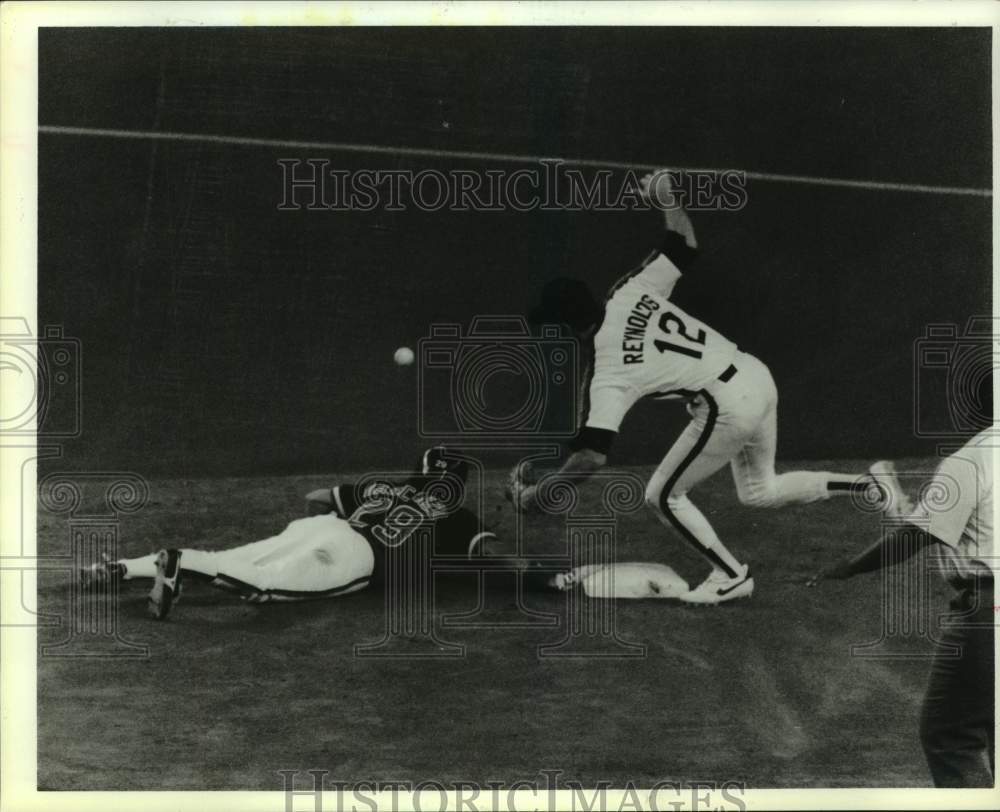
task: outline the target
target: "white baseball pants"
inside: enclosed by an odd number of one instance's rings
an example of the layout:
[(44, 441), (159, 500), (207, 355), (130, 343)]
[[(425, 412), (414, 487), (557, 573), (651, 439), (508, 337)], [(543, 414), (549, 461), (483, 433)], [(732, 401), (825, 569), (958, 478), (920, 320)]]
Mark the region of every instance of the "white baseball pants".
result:
[[(183, 573), (199, 575), (211, 580), (213, 585), (238, 592), (246, 599), (256, 601), (317, 599), (347, 594), (366, 587), (373, 572), (374, 555), (368, 541), (341, 518), (331, 514), (293, 520), (279, 535), (219, 552), (182, 548), (181, 567)], [(126, 567), (126, 578), (155, 576), (155, 555), (123, 560)]]
[(756, 507), (778, 507), (791, 503), (807, 503), (868, 486), (867, 476), (801, 471), (776, 474), (775, 467), (777, 432), (777, 389), (767, 366), (752, 355), (740, 353), (734, 362), (737, 372), (727, 381), (717, 380), (700, 392), (687, 406), (692, 419), (653, 474), (646, 491), (647, 504), (663, 523), (675, 530), (718, 569), (734, 578), (740, 565), (719, 539), (708, 521), (687, 496), (689, 490), (728, 463), (731, 468), (739, 500), (746, 505)]

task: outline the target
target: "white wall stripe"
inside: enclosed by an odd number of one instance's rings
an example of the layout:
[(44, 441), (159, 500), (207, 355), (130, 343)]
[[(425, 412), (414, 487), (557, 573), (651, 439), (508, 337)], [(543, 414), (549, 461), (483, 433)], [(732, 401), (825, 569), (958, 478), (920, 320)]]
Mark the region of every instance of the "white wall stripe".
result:
[[(338, 142), (321, 142), (258, 138), (226, 135), (39, 125), (39, 132), (44, 134), (76, 136), (223, 144), (237, 146), (377, 154), (435, 157), (493, 162), (536, 163), (543, 161), (561, 161), (567, 165), (599, 168), (626, 169), (645, 172), (657, 167), (667, 166), (678, 171), (724, 171), (717, 168), (675, 167), (663, 162), (644, 163), (521, 155), (487, 152), (433, 149)], [(989, 197), (993, 194), (991, 189), (820, 177), (749, 171), (744, 171), (747, 179), (758, 181), (911, 193)]]

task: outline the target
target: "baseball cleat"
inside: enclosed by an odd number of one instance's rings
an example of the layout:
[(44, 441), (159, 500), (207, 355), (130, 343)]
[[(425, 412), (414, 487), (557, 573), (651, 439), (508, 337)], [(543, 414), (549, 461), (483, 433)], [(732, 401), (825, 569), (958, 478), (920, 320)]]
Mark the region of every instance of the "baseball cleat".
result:
[(79, 570), (79, 577), (82, 588), (86, 590), (99, 591), (105, 590), (113, 583), (121, 581), (125, 574), (125, 566), (121, 563), (112, 560), (106, 553), (102, 553), (102, 560)]
[(869, 470), (871, 476), (880, 493), (882, 511), (890, 518), (903, 518), (912, 514), (916, 508), (901, 487), (894, 465), (891, 461), (878, 461), (873, 464)]
[(751, 596), (754, 588), (754, 579), (750, 576), (748, 565), (744, 564), (736, 576), (731, 577), (721, 570), (714, 570), (704, 582), (687, 593), (677, 596), (682, 602), (705, 605), (713, 605)]
[(169, 613), (173, 604), (179, 599), (181, 588), (181, 570), (180, 566), (181, 552), (177, 550), (162, 550), (157, 554), (156, 567), (156, 574), (153, 586), (149, 594), (147, 608), (150, 615), (159, 621), (165, 619)]

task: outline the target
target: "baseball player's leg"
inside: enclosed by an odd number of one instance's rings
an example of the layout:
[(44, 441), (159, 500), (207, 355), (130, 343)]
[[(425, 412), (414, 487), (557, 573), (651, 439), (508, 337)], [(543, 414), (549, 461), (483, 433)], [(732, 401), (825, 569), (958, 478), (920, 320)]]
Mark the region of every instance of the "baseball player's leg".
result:
[[(216, 553), (192, 549), (165, 549), (153, 554), (131, 559), (123, 559), (116, 562), (107, 561), (90, 569), (85, 576), (87, 580), (100, 582), (112, 577), (130, 580), (136, 578), (152, 578), (154, 582), (148, 596), (147, 610), (150, 615), (159, 620), (165, 620), (180, 596), (183, 580), (183, 574), (181, 570), (181, 559), (186, 554), (189, 559), (196, 562), (202, 560), (212, 562)], [(189, 571), (189, 575), (200, 575), (201, 573)]]
[(756, 372), (756, 379), (765, 407), (756, 427), (749, 435), (746, 441), (732, 459), (731, 466), (739, 500), (746, 505), (756, 507), (777, 507), (794, 503), (807, 503), (866, 490), (874, 484), (869, 474), (844, 474), (821, 471), (795, 471), (779, 474), (775, 472), (775, 462), (777, 435), (777, 391), (767, 368), (756, 359), (751, 359), (761, 369), (745, 370), (752, 375)]
[(727, 578), (735, 578), (746, 570), (723, 544), (707, 519), (687, 496), (690, 489), (728, 463), (742, 443), (742, 437), (731, 424), (719, 423), (715, 404), (702, 398), (692, 412), (694, 418), (685, 429), (665, 457), (652, 476), (646, 490), (646, 503), (662, 523), (671, 528), (712, 564), (714, 570), (724, 573)]
[(295, 554), (283, 559), (273, 576), (272, 585), (262, 597), (263, 600), (309, 600), (339, 596), (353, 593), (367, 586), (374, 570), (374, 554), (366, 539), (341, 520), (333, 530), (316, 536), (298, 548)]
[(113, 578), (153, 578), (153, 585), (148, 595), (147, 612), (157, 620), (165, 620), (180, 597), (184, 581), (193, 577), (207, 581), (217, 587), (241, 593), (246, 597), (249, 588), (246, 584), (221, 578), (219, 574), (220, 563), (231, 557), (241, 561), (251, 560), (266, 550), (285, 548), (287, 540), (279, 536), (219, 552), (199, 550), (191, 548), (165, 549), (153, 554), (136, 558), (103, 563), (90, 569), (84, 576), (87, 583), (101, 583)]
[[(181, 569), (186, 575), (201, 576), (210, 581), (217, 577), (220, 557), (224, 560), (256, 560), (287, 546), (287, 539), (280, 535), (221, 551), (209, 551), (192, 548), (179, 548), (182, 560)], [(152, 553), (141, 557), (121, 559), (114, 564), (120, 568), (120, 575), (125, 580), (140, 578), (155, 578), (157, 573), (157, 561), (160, 553)]]
[[(303, 600), (347, 594), (366, 586), (374, 566), (374, 557), (369, 543), (344, 521), (334, 516), (319, 516), (294, 521), (278, 536), (221, 551), (207, 551), (188, 548), (179, 549), (180, 570), (184, 577), (195, 576), (210, 582), (215, 587), (236, 592), (251, 600)], [(159, 553), (120, 561), (124, 578), (156, 577)]]
[(346, 522), (334, 515), (308, 517), (291, 522), (282, 533), (267, 544), (256, 544), (219, 552), (210, 561), (202, 558), (190, 563), (182, 559), (185, 572), (190, 568), (212, 578), (213, 585), (234, 590), (255, 601), (312, 599), (347, 594), (366, 586), (374, 566), (374, 557), (369, 543)]

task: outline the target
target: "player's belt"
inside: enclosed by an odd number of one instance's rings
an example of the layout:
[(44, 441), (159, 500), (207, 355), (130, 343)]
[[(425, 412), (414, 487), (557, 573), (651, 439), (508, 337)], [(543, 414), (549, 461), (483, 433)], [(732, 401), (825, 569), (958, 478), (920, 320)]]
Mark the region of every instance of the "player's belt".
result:
[(724, 383), (732, 379), (738, 371), (737, 367), (731, 363), (718, 377), (718, 380)]

